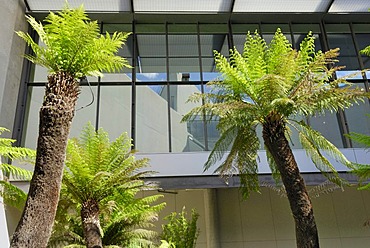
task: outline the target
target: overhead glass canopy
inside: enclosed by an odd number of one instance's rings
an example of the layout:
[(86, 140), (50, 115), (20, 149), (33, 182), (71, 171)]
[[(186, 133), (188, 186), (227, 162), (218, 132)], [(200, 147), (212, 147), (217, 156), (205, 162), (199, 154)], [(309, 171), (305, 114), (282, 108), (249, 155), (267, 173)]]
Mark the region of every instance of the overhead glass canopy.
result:
[[(163, 13), (167, 14), (176, 13), (207, 13), (211, 14), (218, 13), (326, 13), (368, 13), (370, 6), (370, 0), (68, 0), (70, 7), (76, 7), (83, 4), (87, 12), (119, 12), (142, 13)], [(64, 6), (66, 0), (24, 0), (29, 12), (45, 12), (59, 10)]]

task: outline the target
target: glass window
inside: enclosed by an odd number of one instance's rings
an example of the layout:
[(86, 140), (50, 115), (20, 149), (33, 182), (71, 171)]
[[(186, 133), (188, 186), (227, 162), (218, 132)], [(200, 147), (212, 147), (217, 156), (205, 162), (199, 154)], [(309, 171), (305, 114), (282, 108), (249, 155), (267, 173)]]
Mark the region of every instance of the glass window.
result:
[[(370, 118), (368, 115), (370, 112), (370, 108), (368, 100), (365, 100), (365, 102), (357, 104), (355, 104), (350, 108), (345, 110), (346, 119), (348, 124), (349, 131), (363, 134), (370, 135)], [(363, 84), (356, 84), (355, 86), (359, 87), (365, 91), (365, 88)], [(364, 146), (353, 141), (353, 146), (356, 147), (360, 147)]]
[(181, 122), (182, 117), (192, 109), (200, 105), (201, 103), (186, 102), (191, 94), (201, 91), (199, 85), (170, 85), (170, 95), (171, 117), (171, 135), (172, 152), (178, 152), (201, 151), (205, 149), (204, 130), (204, 122), (200, 118), (196, 118), (196, 120), (184, 123)]
[(112, 140), (118, 137), (122, 132), (127, 132), (129, 137), (131, 137), (131, 93), (132, 89), (130, 85), (120, 86), (101, 86), (100, 91), (99, 121), (99, 127), (102, 127), (110, 136)]
[(165, 35), (137, 35), (137, 46), (138, 54), (136, 54), (140, 57), (165, 57), (166, 55), (166, 39)]
[(28, 87), (28, 93), (27, 97), (28, 99), (26, 116), (24, 125), (23, 138), (24, 142), (24, 146), (29, 148), (36, 149), (38, 133), (39, 121), (39, 112), (42, 105), (45, 92), (45, 87), (38, 87)]
[(97, 86), (88, 87), (90, 86), (82, 86), (80, 95), (77, 102), (75, 115), (73, 119), (70, 133), (69, 137), (80, 137), (81, 131), (89, 121), (95, 127), (97, 108)]
[(227, 34), (218, 34), (216, 35), (200, 35), (201, 53), (202, 57), (213, 57), (214, 55), (214, 51), (219, 51), (222, 55), (227, 56), (229, 55), (229, 50)]
[(136, 71), (137, 75), (136, 79), (138, 82), (143, 81), (163, 81), (167, 80), (166, 65), (166, 39), (165, 35), (137, 35), (137, 46), (138, 54), (136, 62)]
[(136, 149), (140, 152), (169, 152), (168, 120), (168, 103), (166, 99), (165, 89), (166, 85), (152, 85), (150, 86), (136, 86), (136, 135), (135, 139)]
[[(75, 115), (73, 119), (69, 137), (79, 137), (82, 130), (89, 121), (95, 126), (96, 114), (96, 105), (97, 87), (92, 86), (91, 88), (87, 86), (82, 86), (78, 101), (77, 102)], [(31, 148), (36, 148), (38, 134), (39, 118), (39, 111), (43, 102), (45, 87), (30, 87), (28, 93), (29, 100), (28, 105), (27, 116), (25, 122), (25, 132), (24, 137), (25, 146)]]
[(211, 81), (216, 79), (220, 79), (222, 75), (217, 69), (215, 63), (214, 58), (202, 58), (203, 79), (204, 83), (205, 82)]
[(159, 81), (166, 81), (167, 79), (166, 64), (166, 58), (144, 58), (138, 57), (137, 61), (136, 70), (136, 81), (138, 82)]
[(242, 52), (243, 50), (246, 37), (246, 35), (249, 31), (252, 34), (254, 34), (257, 30), (259, 34), (260, 33), (259, 26), (258, 24), (233, 24), (232, 27), (233, 37), (233, 41), (234, 45), (239, 52)]
[(103, 73), (103, 75), (101, 78), (100, 82), (103, 83), (108, 83), (127, 82), (132, 82), (132, 69), (128, 68), (124, 68), (121, 73)]
[(169, 58), (169, 69), (170, 81), (200, 81), (200, 74), (199, 59), (197, 58)]
[(329, 49), (340, 48), (339, 62), (336, 64), (338, 65), (347, 67), (344, 70), (350, 73), (354, 72), (360, 68), (355, 47), (353, 41), (352, 36), (350, 32), (350, 28), (348, 24), (327, 24), (326, 26)]
[(191, 35), (187, 34), (189, 35), (168, 35), (168, 42), (169, 56), (172, 57), (184, 57), (199, 56), (197, 37), (197, 35)]
[(319, 132), (327, 139), (337, 147), (339, 148), (343, 148), (343, 144), (336, 114), (328, 111), (327, 112), (326, 110), (324, 115), (320, 114), (318, 114), (312, 117), (310, 117), (308, 122), (311, 127)]
[[(307, 37), (307, 33), (305, 34), (295, 34), (293, 35), (294, 39), (294, 48), (298, 50), (299, 48), (300, 50), (300, 45), (305, 38)], [(322, 48), (319, 36), (318, 34), (313, 34), (313, 35), (315, 39), (315, 50), (317, 51), (322, 50)]]
[(217, 128), (218, 122), (218, 118), (213, 118), (213, 119), (206, 123), (207, 127), (207, 134), (208, 146), (208, 150), (212, 150), (214, 148), (215, 144), (218, 140), (220, 138), (220, 134)]
[[(369, 33), (367, 34), (356, 34), (355, 36), (356, 40), (359, 50), (361, 50), (365, 48), (370, 45), (370, 27), (369, 29)], [(362, 54), (361, 55), (362, 61), (365, 69), (369, 69), (370, 67), (370, 57), (366, 55)]]

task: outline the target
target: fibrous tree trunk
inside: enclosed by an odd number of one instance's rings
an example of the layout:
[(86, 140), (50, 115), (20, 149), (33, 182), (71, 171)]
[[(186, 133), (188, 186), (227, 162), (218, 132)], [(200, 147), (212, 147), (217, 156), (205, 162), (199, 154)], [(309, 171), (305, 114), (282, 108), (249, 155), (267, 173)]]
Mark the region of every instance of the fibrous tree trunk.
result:
[(313, 212), (312, 204), (306, 189), (305, 182), (301, 175), (288, 141), (285, 136), (285, 124), (280, 118), (273, 114), (270, 114), (266, 119), (263, 128), (263, 138), (266, 147), (272, 156), (280, 173), (282, 181), (285, 187), (293, 216), (295, 221), (296, 237), (297, 248), (319, 248), (319, 241), (318, 234)]
[(65, 159), (66, 147), (72, 120), (74, 115), (76, 102), (79, 94), (79, 85), (77, 80), (72, 76), (65, 72), (60, 72), (48, 76), (48, 83), (45, 90), (45, 94), (43, 104), (40, 110), (39, 135), (38, 137), (36, 161), (33, 176), (30, 185), (27, 201), (20, 221), (12, 238), (11, 247), (34, 248), (42, 248), (47, 246), (48, 239), (50, 237), (58, 203), (63, 170)]
[(84, 236), (86, 245), (87, 248), (102, 248), (102, 239), (100, 229), (99, 210), (99, 206), (98, 202), (92, 199), (88, 199), (88, 200), (82, 203), (81, 214), (82, 223)]

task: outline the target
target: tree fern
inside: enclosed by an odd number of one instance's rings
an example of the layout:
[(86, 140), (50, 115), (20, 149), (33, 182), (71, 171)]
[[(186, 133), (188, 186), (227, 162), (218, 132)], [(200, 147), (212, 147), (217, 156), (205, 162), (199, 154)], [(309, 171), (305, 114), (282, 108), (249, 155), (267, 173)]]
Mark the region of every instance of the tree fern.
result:
[[(239, 175), (241, 180), (241, 191), (246, 198), (252, 191), (259, 191), (258, 179), (257, 152), (259, 147), (256, 129), (258, 125), (262, 126), (262, 135), (268, 159), (274, 178), (280, 176), (286, 188), (290, 205), (296, 224), (297, 247), (306, 247), (307, 243), (314, 247), (318, 247), (318, 237), (311, 204), (305, 185), (289, 143), (290, 137), (289, 133), (292, 128), (297, 130), (303, 147), (317, 168), (332, 181), (341, 185), (345, 184), (328, 158), (328, 156), (347, 166), (352, 165), (336, 148), (319, 133), (315, 131), (303, 122), (291, 120), (296, 116), (312, 116), (318, 113), (322, 114), (328, 110), (333, 112), (350, 107), (368, 98), (370, 94), (355, 87), (343, 79), (334, 79), (333, 74), (342, 67), (334, 67), (340, 49), (335, 49), (324, 52), (314, 50), (314, 36), (310, 32), (301, 44), (299, 50), (294, 50), (288, 40), (278, 28), (271, 42), (267, 44), (257, 32), (253, 35), (248, 32), (242, 54), (235, 49), (230, 50), (230, 55), (228, 59), (215, 50), (215, 66), (222, 74), (222, 78), (209, 84), (210, 92), (192, 97), (190, 101), (203, 100), (204, 104), (193, 109), (183, 117), (183, 121), (190, 121), (200, 117), (205, 113), (213, 118), (218, 118), (219, 122), (217, 126), (220, 136), (205, 165), (205, 169), (209, 168), (219, 160), (223, 160), (216, 171), (223, 176)], [(225, 154), (225, 149), (230, 151)]]
[(100, 35), (98, 22), (90, 20), (86, 14), (82, 5), (78, 8), (71, 10), (68, 5), (61, 11), (56, 13), (50, 12), (45, 19), (45, 26), (38, 22), (31, 16), (26, 17), (28, 22), (38, 34), (42, 43), (46, 46), (40, 46), (26, 33), (20, 31), (16, 32), (20, 37), (24, 39), (36, 55), (24, 55), (27, 59), (48, 69), (50, 73), (65, 71), (76, 77), (81, 77), (87, 75), (98, 76), (102, 76), (101, 71), (111, 72), (119, 70), (124, 66), (129, 67), (128, 62), (123, 58), (115, 55), (130, 33), (119, 33)]
[(125, 133), (121, 135), (114, 141), (110, 141), (106, 132), (102, 129), (96, 131), (90, 123), (83, 129), (80, 139), (73, 139), (69, 141), (67, 151), (66, 168), (64, 173), (61, 194), (54, 231), (49, 246), (62, 242), (79, 245), (84, 244), (82, 221), (80, 214), (83, 204), (91, 199), (99, 203), (99, 221), (103, 235), (102, 240), (104, 247), (114, 246), (125, 247), (130, 247), (134, 244), (139, 244), (143, 247), (152, 247), (157, 234), (149, 229), (158, 218), (158, 212), (164, 207), (164, 203), (154, 204), (162, 195), (156, 195), (140, 198), (136, 198), (137, 193), (145, 189), (154, 189), (154, 185), (144, 182), (142, 177), (152, 173), (148, 171), (139, 172), (149, 163), (147, 159), (136, 160), (131, 149), (131, 141)]

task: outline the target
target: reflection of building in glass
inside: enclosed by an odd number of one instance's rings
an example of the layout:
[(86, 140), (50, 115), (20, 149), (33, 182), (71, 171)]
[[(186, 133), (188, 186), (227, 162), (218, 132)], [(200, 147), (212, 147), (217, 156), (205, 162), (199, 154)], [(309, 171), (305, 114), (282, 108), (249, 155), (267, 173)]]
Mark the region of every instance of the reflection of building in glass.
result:
[[(218, 138), (217, 119), (207, 122), (200, 116), (192, 122), (181, 123), (182, 116), (194, 107), (202, 103), (187, 103), (189, 96), (196, 92), (209, 92), (207, 82), (222, 78), (214, 66), (213, 51), (217, 50), (227, 57), (230, 47), (242, 51), (246, 33), (258, 30), (268, 42), (279, 26), (296, 49), (309, 30), (316, 38), (315, 48), (323, 51), (337, 47), (341, 49), (339, 65), (345, 65), (346, 69), (338, 73), (338, 77), (370, 67), (370, 59), (358, 52), (370, 43), (370, 22), (367, 1), (355, 0), (280, 1), (256, 0), (249, 1), (235, 0), (194, 1), (166, 0), (160, 1), (134, 0), (114, 0), (104, 4), (100, 1), (85, 1), (85, 7), (92, 17), (101, 23), (102, 32), (124, 31), (133, 33), (119, 54), (127, 58), (133, 68), (99, 78), (88, 77), (89, 85), (84, 82), (70, 136), (77, 136), (84, 125), (89, 121), (97, 127), (103, 127), (114, 139), (122, 132), (128, 132), (141, 156), (150, 157), (152, 169), (159, 172), (155, 177), (164, 189), (176, 190), (178, 194), (164, 195), (168, 206), (165, 213), (181, 209), (184, 204), (188, 209), (195, 207), (201, 215), (200, 220), (201, 235), (197, 247), (294, 247), (293, 223), (285, 199), (278, 196), (268, 187), (263, 187), (261, 195), (254, 195), (246, 202), (241, 201), (237, 188), (239, 184), (237, 175), (230, 179), (227, 184), (213, 174), (214, 167), (203, 173), (203, 164)], [(32, 66), (19, 56), (24, 52), (25, 44), (14, 34), (14, 30), (27, 30), (27, 24), (23, 17), (26, 12), (40, 19), (51, 10), (56, 10), (63, 6), (63, 1), (24, 0), (20, 1), (6, 1), (0, 12), (3, 17), (0, 60), (0, 117), (0, 125), (13, 130), (13, 136), (27, 147), (35, 147), (38, 124), (38, 111), (43, 97), (47, 71), (39, 66)], [(370, 232), (362, 228), (362, 223), (369, 217), (370, 199), (365, 192), (348, 188), (343, 192), (336, 191), (313, 200), (323, 247), (368, 247)], [(304, 119), (307, 123), (324, 134), (331, 142), (343, 150), (352, 162), (369, 163), (368, 154), (346, 138), (345, 134), (353, 131), (370, 134), (369, 102), (365, 101), (343, 112), (312, 116)], [(298, 145), (296, 134), (292, 133), (291, 140), (300, 168), (311, 188), (324, 181)], [(261, 181), (272, 182), (262, 146), (259, 161)], [(368, 91), (370, 72), (349, 77), (350, 81)], [(16, 216), (13, 212), (7, 212), (9, 232), (13, 230)], [(343, 166), (336, 164), (345, 178), (353, 179)], [(71, 7), (83, 1), (70, 1)], [(22, 181), (17, 185), (28, 185)]]

